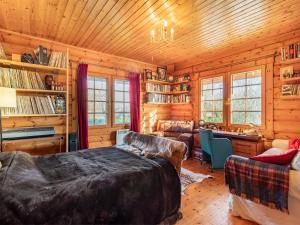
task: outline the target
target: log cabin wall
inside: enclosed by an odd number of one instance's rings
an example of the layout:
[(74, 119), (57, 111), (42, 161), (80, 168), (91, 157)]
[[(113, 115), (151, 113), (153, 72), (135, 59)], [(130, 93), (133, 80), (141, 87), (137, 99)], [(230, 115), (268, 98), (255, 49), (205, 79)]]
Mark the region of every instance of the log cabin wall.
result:
[[(252, 67), (262, 66), (265, 71), (265, 91), (263, 94), (265, 97), (265, 126), (262, 131), (267, 140), (265, 143), (269, 146), (271, 140), (275, 138), (288, 139), (300, 136), (300, 99), (285, 100), (280, 98), (281, 87), (282, 83), (280, 80), (279, 73), (281, 65), (280, 47), (286, 47), (290, 44), (300, 42), (300, 29), (296, 31), (282, 35), (278, 35), (272, 39), (259, 44), (254, 42), (252, 46), (245, 46), (244, 50), (225, 55), (207, 59), (196, 59), (176, 64), (175, 69), (175, 75), (181, 75), (187, 72), (191, 74), (192, 81), (191, 104), (180, 106), (172, 106), (172, 119), (177, 119), (194, 120), (197, 125), (200, 118), (199, 97), (199, 79), (205, 77), (226, 74), (233, 71), (246, 70)], [(300, 70), (300, 63), (294, 63), (294, 69)], [(228, 130), (232, 128), (227, 126)]]
[[(0, 41), (3, 45), (5, 52), (9, 55), (13, 53), (21, 54), (25, 52), (32, 52), (39, 44), (51, 50), (64, 51), (69, 48), (70, 63), (69, 96), (69, 132), (77, 132), (77, 88), (76, 84), (77, 78), (77, 71), (78, 63), (85, 63), (89, 64), (88, 70), (88, 74), (93, 75), (104, 76), (108, 78), (110, 90), (112, 90), (112, 83), (114, 78), (126, 78), (129, 71), (138, 72), (142, 72), (145, 68), (149, 69), (156, 70), (156, 66), (151, 64), (137, 61), (126, 58), (110, 55), (61, 43), (49, 40), (0, 29)], [(27, 118), (7, 118), (3, 119), (3, 124), (4, 128), (22, 127), (31, 126), (54, 126), (57, 133), (64, 133), (64, 122), (62, 118), (58, 117), (41, 117), (37, 118), (29, 117)], [(97, 126), (89, 128), (89, 148), (107, 146), (115, 144), (115, 131), (125, 127), (113, 125), (110, 118), (107, 126)], [(161, 114), (160, 111), (160, 107), (154, 109), (150, 106), (142, 109), (142, 128), (149, 128), (149, 122), (155, 123), (150, 117), (155, 111), (155, 119), (157, 119), (165, 114), (165, 109)], [(110, 92), (109, 108), (111, 109), (112, 101), (111, 97), (112, 93)]]

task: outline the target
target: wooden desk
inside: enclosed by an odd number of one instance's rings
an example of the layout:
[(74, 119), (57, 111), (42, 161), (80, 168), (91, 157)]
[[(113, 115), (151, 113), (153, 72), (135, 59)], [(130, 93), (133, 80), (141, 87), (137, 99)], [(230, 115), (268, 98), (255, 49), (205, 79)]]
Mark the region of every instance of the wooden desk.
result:
[(227, 138), (231, 140), (234, 153), (234, 154), (246, 157), (249, 157), (254, 156), (260, 154), (265, 151), (264, 150), (264, 145), (261, 137), (257, 135), (242, 135), (235, 132), (215, 131), (213, 131), (214, 136), (218, 138)]

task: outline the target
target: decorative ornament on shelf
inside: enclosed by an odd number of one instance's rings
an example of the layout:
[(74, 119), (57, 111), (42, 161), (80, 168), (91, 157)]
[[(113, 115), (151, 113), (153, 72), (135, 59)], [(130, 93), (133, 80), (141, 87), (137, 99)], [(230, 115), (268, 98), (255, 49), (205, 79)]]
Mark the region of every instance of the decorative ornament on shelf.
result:
[(159, 29), (152, 29), (151, 32), (151, 43), (169, 42), (175, 41), (174, 40), (174, 35), (175, 31), (173, 27), (169, 27), (168, 24), (169, 23), (165, 20), (163, 20)]

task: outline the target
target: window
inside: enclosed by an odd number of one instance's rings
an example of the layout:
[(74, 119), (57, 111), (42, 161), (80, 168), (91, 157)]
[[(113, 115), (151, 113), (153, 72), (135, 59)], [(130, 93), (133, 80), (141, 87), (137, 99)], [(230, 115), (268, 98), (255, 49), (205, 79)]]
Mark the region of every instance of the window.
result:
[(245, 72), (232, 74), (231, 77), (231, 124), (248, 124), (252, 123), (258, 125), (262, 125), (262, 79), (261, 70), (256, 70), (252, 71)]
[(210, 78), (201, 80), (201, 119), (202, 119), (206, 122), (224, 123), (223, 122), (223, 76), (219, 76), (219, 77)]
[(107, 79), (93, 76), (88, 76), (88, 122), (89, 126), (100, 125), (105, 125), (107, 124), (108, 116), (108, 99), (107, 92), (108, 94), (107, 83)]
[(130, 113), (129, 94), (129, 84), (128, 80), (114, 80), (114, 124), (126, 124), (130, 123)]

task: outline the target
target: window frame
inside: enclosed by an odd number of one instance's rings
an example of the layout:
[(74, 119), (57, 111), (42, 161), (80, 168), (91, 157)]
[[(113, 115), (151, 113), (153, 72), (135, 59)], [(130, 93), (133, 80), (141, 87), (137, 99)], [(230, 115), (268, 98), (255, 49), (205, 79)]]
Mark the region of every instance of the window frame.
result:
[(224, 126), (226, 123), (226, 108), (225, 104), (226, 96), (226, 77), (224, 73), (219, 73), (221, 74), (215, 74), (202, 77), (200, 77), (199, 82), (199, 117), (201, 121), (203, 119), (201, 118), (202, 112), (202, 103), (201, 105), (202, 99), (202, 80), (215, 78), (216, 77), (222, 77), (223, 81), (223, 122), (219, 123), (215, 122), (207, 122), (210, 123), (215, 124), (220, 126)]
[(250, 126), (247, 124), (233, 124), (231, 120), (231, 108), (232, 100), (231, 96), (232, 92), (232, 75), (234, 74), (252, 71), (257, 70), (261, 70), (261, 124), (256, 126), (261, 129), (265, 129), (266, 125), (265, 116), (266, 118), (266, 107), (265, 103), (266, 101), (265, 97), (266, 93), (266, 84), (265, 79), (266, 81), (265, 74), (265, 66), (263, 65), (261, 66), (250, 67), (243, 69), (231, 71), (228, 74), (228, 80), (227, 78), (228, 84), (227, 83), (228, 91), (228, 99), (227, 97), (228, 106), (227, 111), (228, 109), (228, 125), (229, 127), (238, 128), (247, 128)]
[[(105, 79), (107, 83), (106, 82), (107, 86), (106, 92), (107, 98), (106, 104), (107, 108), (107, 122), (106, 124), (88, 125), (88, 128), (91, 129), (103, 128), (107, 128), (111, 127), (111, 96), (110, 94), (111, 84), (109, 76), (108, 76), (104, 74), (91, 73), (89, 74), (88, 72), (88, 76), (96, 77), (98, 78)], [(87, 105), (89, 101), (88, 98), (88, 93), (87, 95)], [(88, 87), (87, 89), (89, 89)], [(88, 106), (87, 107), (88, 109)]]
[[(125, 128), (130, 126), (131, 121), (128, 123), (115, 123), (115, 101), (116, 103), (115, 98), (115, 85), (114, 85), (116, 80), (128, 81), (128, 85), (129, 83), (129, 79), (124, 77), (113, 77), (111, 86), (112, 88), (112, 103), (111, 107), (112, 111), (111, 115), (112, 127), (124, 127), (125, 125)], [(130, 99), (129, 100), (129, 105), (130, 103)], [(127, 112), (122, 112), (125, 113)], [(130, 98), (130, 96), (128, 97)], [(129, 93), (129, 90), (128, 91)], [(130, 115), (130, 112), (129, 113)]]

